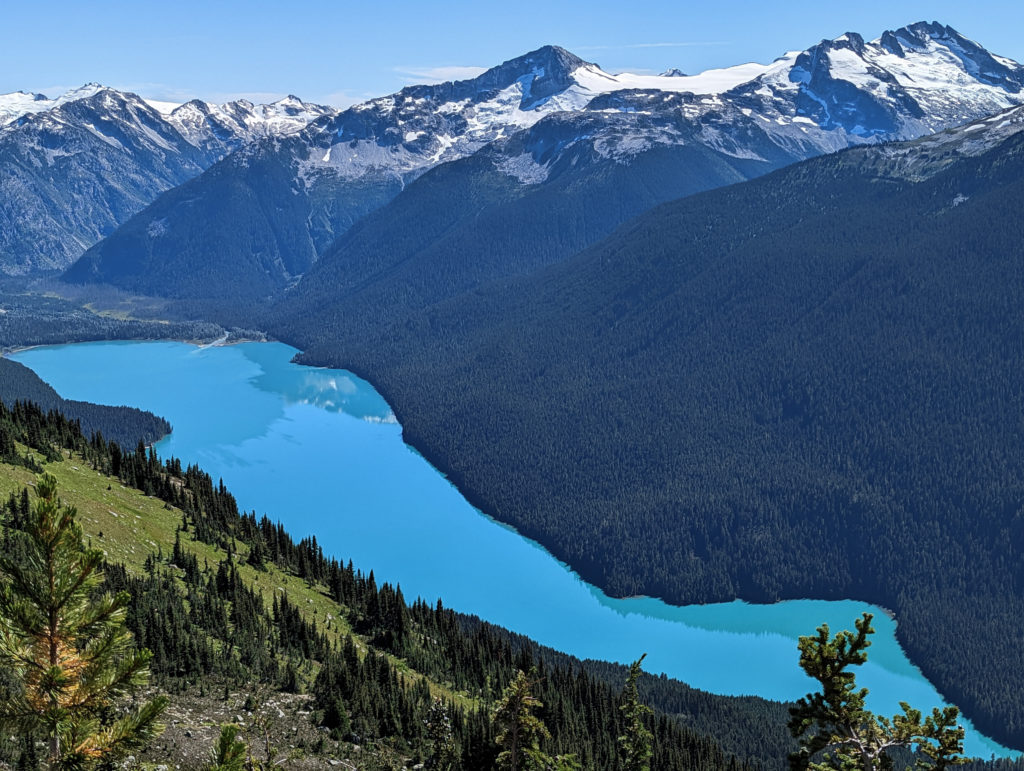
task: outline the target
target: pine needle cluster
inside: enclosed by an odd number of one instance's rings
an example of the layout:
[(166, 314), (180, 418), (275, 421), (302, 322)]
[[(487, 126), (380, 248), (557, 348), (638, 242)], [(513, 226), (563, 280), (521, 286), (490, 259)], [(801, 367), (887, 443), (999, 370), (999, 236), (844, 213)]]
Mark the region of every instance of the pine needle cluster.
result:
[(125, 623), (125, 610), (130, 598), (127, 593), (101, 594), (103, 553), (84, 546), (74, 507), (62, 504), (57, 495), (57, 479), (44, 473), (36, 484), (37, 498), (21, 528), (9, 532), (9, 547), (0, 557), (0, 665), (12, 675), (14, 686), (0, 698), (0, 726), (31, 741), (44, 740), (49, 768), (70, 771), (90, 768), (117, 758), (150, 740), (162, 730), (157, 721), (168, 701), (162, 696), (127, 706), (136, 690), (148, 683), (150, 652), (135, 650)]
[(791, 710), (790, 731), (800, 742), (800, 749), (789, 757), (792, 771), (888, 771), (893, 768), (892, 751), (911, 750), (917, 753), (916, 768), (940, 771), (967, 762), (962, 756), (964, 729), (956, 724), (960, 711), (955, 707), (935, 708), (927, 718), (904, 701), (900, 703), (903, 713), (889, 718), (873, 714), (865, 705), (868, 690), (857, 686), (854, 672), (850, 669), (866, 662), (870, 639), (872, 614), (866, 613), (855, 622), (855, 632), (844, 630), (832, 636), (827, 624), (820, 625), (816, 635), (800, 637), (800, 664), (806, 674), (820, 683), (820, 690), (799, 699)]

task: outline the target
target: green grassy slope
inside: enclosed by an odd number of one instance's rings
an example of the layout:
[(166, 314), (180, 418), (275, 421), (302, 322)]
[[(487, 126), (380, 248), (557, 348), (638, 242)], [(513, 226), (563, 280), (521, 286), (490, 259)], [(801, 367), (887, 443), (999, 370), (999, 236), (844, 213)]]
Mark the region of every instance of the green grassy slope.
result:
[[(240, 525), (235, 533), (199, 540), (201, 513), (182, 510), (93, 468), (104, 464), (87, 448), (46, 458), (20, 444), (19, 453), (27, 453), (57, 478), (60, 498), (76, 507), (84, 538), (105, 551), (117, 588), (127, 586), (134, 596), (129, 622), (150, 648), (161, 647), (154, 664), (154, 684), (172, 694), (168, 733), (145, 756), (154, 761), (174, 761), (188, 768), (203, 758), (218, 724), (240, 718), (258, 722), (270, 716), (283, 743), (292, 734), (305, 737), (293, 750), (293, 767), (315, 767), (329, 758), (354, 762), (361, 768), (381, 768), (422, 759), (429, 749), (417, 710), (434, 698), (443, 699), (468, 725), (466, 737), (488, 737), (488, 714), (515, 667), (541, 666), (543, 699), (554, 710), (547, 715), (561, 745), (578, 753), (586, 768), (608, 768), (607, 751), (614, 756), (616, 721), (614, 699), (623, 678), (622, 668), (604, 667), (598, 677), (586, 674), (579, 662), (472, 619), (415, 604), (402, 614), (410, 632), (401, 640), (381, 619), (374, 621), (370, 607), (386, 606), (394, 594), (386, 585), (371, 590), (358, 579), (346, 605), (336, 601), (337, 588), (312, 572), (301, 578), (294, 569), (268, 558), (258, 570), (247, 560), (255, 543)], [(740, 768), (730, 751), (752, 759), (762, 767), (780, 767), (789, 745), (784, 729), (785, 707), (760, 700), (713, 697), (661, 679), (647, 677), (645, 687), (654, 702), (667, 695), (673, 717), (656, 717), (659, 740), (664, 743), (663, 767)], [(344, 704), (352, 719), (350, 734), (317, 729), (325, 696), (322, 674), (328, 658), (347, 655), (346, 647), (375, 681), (386, 676), (405, 696), (378, 694), (379, 683), (360, 684)], [(154, 627), (174, 629), (176, 637), (198, 639), (221, 662), (204, 674), (179, 664), (183, 643), (167, 642)], [(24, 466), (0, 463), (0, 499), (11, 512), (37, 475)], [(238, 586), (222, 591), (228, 628), (221, 632), (203, 621), (225, 575), (224, 565), (237, 572)], [(266, 675), (266, 657), (260, 659), (235, 635), (244, 623), (256, 623), (254, 636), (271, 650), (279, 675)], [(262, 600), (261, 618), (246, 620), (236, 614), (245, 589)], [(369, 706), (383, 698), (402, 714), (389, 731)], [(475, 747), (466, 768), (489, 768), (490, 744)], [(728, 717), (727, 748), (706, 736), (708, 728)], [(302, 620), (279, 621), (278, 602), (287, 602)], [(313, 640), (308, 655), (290, 644), (288, 633)], [(191, 623), (176, 619), (172, 593), (181, 601)], [(292, 669), (297, 674), (294, 688), (285, 684)], [(190, 576), (189, 562), (201, 567)]]

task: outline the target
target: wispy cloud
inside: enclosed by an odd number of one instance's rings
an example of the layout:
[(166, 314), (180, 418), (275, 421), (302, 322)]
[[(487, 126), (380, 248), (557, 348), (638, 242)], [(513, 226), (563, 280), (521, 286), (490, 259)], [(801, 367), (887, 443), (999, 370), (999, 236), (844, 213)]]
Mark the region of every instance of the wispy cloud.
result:
[(356, 94), (343, 90), (339, 90), (320, 96), (313, 100), (318, 103), (328, 105), (340, 109), (344, 109), (353, 105), (367, 101), (379, 95), (367, 93)]
[(609, 45), (576, 46), (572, 50), (579, 51), (618, 50), (634, 49), (667, 48), (708, 47), (730, 45), (730, 41), (690, 41), (688, 42), (654, 42), (627, 44)]
[(22, 91), (29, 93), (35, 93), (42, 94), (50, 99), (55, 98), (71, 90), (82, 87), (87, 81), (83, 81), (78, 83), (42, 86), (20, 86), (16, 89)]
[(432, 84), (444, 82), (471, 79), (486, 71), (485, 67), (453, 65), (455, 66), (423, 67), (408, 66), (404, 67), (395, 67), (394, 71), (402, 75), (411, 83), (423, 83)]

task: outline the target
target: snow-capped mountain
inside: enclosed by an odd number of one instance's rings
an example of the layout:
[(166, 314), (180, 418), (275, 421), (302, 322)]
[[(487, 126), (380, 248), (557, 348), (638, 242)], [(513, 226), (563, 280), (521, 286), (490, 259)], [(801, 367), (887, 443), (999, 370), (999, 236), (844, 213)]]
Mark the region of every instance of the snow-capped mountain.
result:
[(13, 274), (65, 267), (87, 248), (164, 192), (199, 174), (226, 154), (260, 137), (292, 135), (317, 118), (336, 112), (330, 108), (308, 105), (292, 96), (270, 105), (254, 105), (246, 100), (216, 106), (194, 101), (176, 107), (150, 103), (137, 96), (92, 83), (54, 98), (20, 92), (0, 96), (0, 270)]
[[(884, 34), (870, 43), (854, 32), (822, 42), (805, 51), (792, 52), (767, 65), (752, 63), (687, 76), (675, 69), (658, 76), (608, 73), (560, 48), (549, 46), (491, 69), (474, 80), (407, 88), (396, 94), (355, 106), (306, 134), (312, 151), (300, 168), (304, 178), (327, 172), (352, 179), (389, 173), (407, 179), (432, 166), (464, 156), (556, 113), (604, 113), (620, 137), (605, 143), (609, 154), (625, 157), (650, 146), (699, 141), (728, 153), (762, 155), (747, 145), (744, 136), (768, 137), (783, 153), (805, 157), (865, 142), (909, 139), (976, 119), (1024, 101), (1024, 66), (995, 55), (939, 23), (920, 23)], [(617, 113), (647, 116), (650, 129), (622, 136)], [(672, 127), (704, 125), (703, 134)]]
[[(256, 104), (244, 99), (217, 104), (196, 99), (181, 103), (145, 99), (141, 100), (159, 113), (196, 147), (202, 145), (210, 136), (231, 137), (236, 140), (251, 140), (258, 137), (296, 133), (318, 118), (337, 113), (334, 108), (305, 102), (292, 94), (270, 104)], [(0, 128), (7, 125), (26, 115), (48, 112), (69, 103), (85, 99), (105, 91), (128, 94), (96, 83), (88, 83), (81, 87), (70, 90), (53, 99), (42, 94), (19, 91), (0, 95)]]
[[(643, 205), (746, 179), (796, 161), (856, 145), (914, 138), (984, 117), (1024, 102), (1024, 69), (939, 24), (919, 23), (884, 34), (870, 43), (854, 32), (787, 54), (768, 64), (749, 63), (688, 76), (672, 70), (662, 75), (613, 74), (558, 47), (548, 46), (506, 62), (470, 80), (412, 87), (317, 119), (289, 138), (247, 144), (177, 194), (170, 193), (89, 252), (87, 262), (71, 271), (74, 280), (117, 281), (134, 259), (125, 285), (134, 285), (164, 265), (163, 276), (195, 274), (252, 248), (239, 232), (269, 233), (273, 246), (260, 245), (258, 292), (266, 294), (290, 285), (361, 218), (394, 198), (426, 172), (445, 167), (443, 177), (417, 189), (413, 214), (421, 233), (431, 230), (419, 213), (451, 206), (461, 185), (499, 210), (526, 190), (573, 180), (572, 193), (605, 208), (598, 228), (579, 221), (561, 247), (584, 245), (635, 212), (611, 187), (644, 191)], [(144, 289), (192, 296), (197, 284), (164, 290), (164, 278), (145, 282)], [(193, 260), (188, 269), (172, 267), (186, 253)], [(196, 211), (217, 212), (197, 225)], [(628, 180), (631, 168), (651, 182)], [(536, 251), (557, 260), (560, 250)], [(371, 226), (388, 234), (387, 223), (374, 222)], [(223, 277), (229, 265), (210, 274)], [(472, 165), (452, 164), (473, 157)], [(599, 171), (613, 164), (614, 174)]]
[(217, 105), (195, 99), (178, 106), (166, 114), (166, 119), (194, 146), (209, 149), (219, 149), (221, 154), (239, 145), (259, 138), (284, 136), (296, 133), (314, 121), (325, 116), (334, 115), (337, 111), (332, 108), (304, 102), (297, 97), (290, 95), (271, 104), (257, 105), (247, 100), (239, 100)]
[(25, 115), (45, 112), (70, 102), (90, 97), (104, 89), (97, 83), (88, 83), (81, 87), (67, 91), (56, 98), (52, 99), (42, 94), (19, 91), (7, 94), (0, 94), (0, 127), (8, 124)]
[[(305, 179), (322, 172), (353, 179), (376, 175), (399, 176), (407, 180), (436, 165), (472, 154), (482, 147), (555, 114), (581, 114), (587, 112), (592, 101), (600, 95), (634, 91), (657, 92), (668, 97), (685, 93), (702, 95), (719, 94), (765, 72), (764, 65), (750, 64), (705, 72), (698, 76), (611, 74), (557, 46), (547, 46), (493, 68), (471, 80), (405, 88), (398, 93), (351, 107), (329, 122), (316, 124), (304, 133), (311, 147), (310, 157), (300, 165)], [(627, 106), (610, 111), (630, 111)]]
[[(657, 146), (700, 143), (730, 156), (774, 162), (780, 155), (804, 158), (858, 144), (911, 139), (986, 116), (1024, 102), (1024, 66), (991, 54), (950, 28), (935, 24), (919, 23), (881, 36), (868, 44), (855, 32), (822, 42), (806, 51), (789, 53), (767, 66), (751, 65), (691, 77), (668, 76), (686, 87), (607, 89), (586, 103), (583, 113), (599, 112), (609, 117), (607, 127), (582, 131), (578, 141), (587, 142), (601, 154), (626, 159)], [(588, 77), (584, 82), (593, 90), (605, 84)], [(751, 79), (730, 86), (730, 79), (740, 79), (760, 69)], [(543, 178), (536, 168), (530, 178)]]
[(736, 103), (776, 119), (779, 124), (808, 121), (820, 130), (841, 132), (851, 142), (875, 139), (908, 139), (988, 115), (1024, 101), (1024, 67), (1008, 59), (994, 56), (946, 25), (921, 23), (883, 34), (879, 39), (866, 43), (860, 35), (849, 33), (800, 53), (783, 57), (752, 83), (738, 89), (728, 97)]
[[(524, 188), (546, 185), (562, 174), (614, 163), (650, 175), (662, 153), (672, 152), (671, 173), (693, 176), (685, 185), (661, 175), (644, 204), (756, 176), (792, 162), (856, 145), (910, 139), (975, 120), (1024, 102), (1024, 66), (991, 53), (948, 27), (923, 22), (888, 32), (870, 43), (854, 32), (787, 54), (768, 64), (749, 63), (690, 75), (613, 74), (558, 47), (548, 46), (501, 64), (470, 80), (412, 87), (320, 118), (289, 138), (247, 144), (188, 186), (187, 194), (167, 196), (89, 253), (88, 267), (73, 271), (76, 280), (111, 280), (119, 272), (106, 269), (103, 254), (116, 255), (119, 266), (138, 255), (152, 265), (174, 262), (181, 254), (204, 255), (200, 266), (239, 252), (239, 226), (233, 215), (242, 207), (248, 231), (291, 234), (271, 249), (272, 259), (261, 267), (260, 291), (287, 286), (362, 217), (394, 198), (427, 171), (473, 156), (481, 163), (451, 171), (449, 184), (430, 186), (441, 196), (472, 178), (481, 184), (487, 169)], [(576, 195), (592, 194), (609, 206), (602, 228), (633, 212), (629, 206), (611, 206), (616, 191), (604, 189), (613, 175), (590, 173)], [(229, 197), (241, 190), (260, 205), (230, 205)], [(197, 226), (195, 211), (221, 211)], [(573, 240), (584, 244), (601, 229)], [(690, 169), (683, 157), (700, 159)], [(300, 216), (302, 223), (278, 221)]]

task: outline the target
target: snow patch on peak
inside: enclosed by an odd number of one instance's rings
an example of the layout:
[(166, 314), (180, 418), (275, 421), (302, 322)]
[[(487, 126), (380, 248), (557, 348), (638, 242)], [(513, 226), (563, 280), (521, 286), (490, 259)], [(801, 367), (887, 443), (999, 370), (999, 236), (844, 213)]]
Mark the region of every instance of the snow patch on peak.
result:
[(7, 124), (28, 113), (45, 110), (53, 101), (44, 95), (19, 91), (12, 93), (0, 95), (0, 126)]
[(1024, 104), (964, 125), (922, 137), (916, 141), (882, 146), (879, 152), (893, 164), (889, 173), (898, 173), (910, 179), (923, 179), (936, 173), (959, 158), (980, 156), (1024, 131)]
[(285, 136), (296, 134), (315, 120), (326, 115), (334, 115), (337, 111), (329, 107), (306, 103), (291, 94), (270, 104), (256, 105), (245, 98), (219, 105), (197, 100), (193, 100), (175, 108), (165, 117), (188, 142), (197, 147), (222, 146), (225, 151), (241, 143), (253, 142), (256, 138)]
[(162, 115), (166, 117), (173, 113), (177, 109), (182, 106), (182, 103), (151, 99), (144, 99), (143, 101)]
[(0, 126), (11, 123), (26, 115), (43, 113), (72, 102), (92, 97), (99, 93), (110, 89), (97, 83), (88, 83), (80, 87), (70, 90), (53, 99), (41, 94), (31, 94), (21, 91), (8, 94), (0, 95)]
[(547, 166), (538, 163), (528, 151), (520, 155), (507, 158), (495, 163), (498, 170), (526, 185), (533, 185), (542, 183), (547, 180), (549, 171)]
[(54, 101), (64, 103), (90, 97), (105, 90), (112, 90), (107, 87), (95, 82), (89, 82), (80, 87), (74, 89), (70, 89), (59, 97)]
[(574, 72), (572, 77), (575, 82), (595, 95), (624, 90), (656, 90), (668, 92), (687, 92), (703, 95), (721, 94), (764, 75), (773, 65), (747, 63), (726, 68), (711, 69), (695, 75), (674, 74), (652, 75), (641, 75), (629, 73), (609, 74), (592, 65)]

